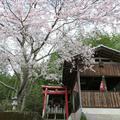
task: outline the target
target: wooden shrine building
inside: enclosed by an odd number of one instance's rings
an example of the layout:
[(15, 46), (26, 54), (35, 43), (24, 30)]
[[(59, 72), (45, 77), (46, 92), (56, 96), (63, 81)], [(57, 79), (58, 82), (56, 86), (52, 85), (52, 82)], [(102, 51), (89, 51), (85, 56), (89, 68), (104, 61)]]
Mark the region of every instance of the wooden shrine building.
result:
[[(103, 45), (101, 45), (95, 48), (95, 53), (94, 58), (95, 56), (95, 63), (93, 68), (94, 70), (95, 71), (87, 70), (83, 72), (78, 72), (76, 67), (71, 72), (71, 63), (65, 62), (67, 61), (64, 62), (63, 71), (63, 81), (62, 79), (63, 86), (62, 90), (64, 87), (66, 91), (67, 88), (67, 93), (68, 95), (63, 94), (64, 96), (64, 100), (68, 100), (67, 101), (67, 104), (66, 101), (65, 101), (63, 106), (65, 106), (65, 113), (66, 119), (64, 120), (76, 120), (80, 119), (78, 114), (80, 114), (80, 109), (86, 109), (90, 108), (92, 112), (94, 107), (95, 111), (99, 110), (97, 109), (102, 109), (102, 111), (106, 109), (106, 110), (111, 112), (110, 110), (120, 110), (120, 51), (112, 49)], [(45, 97), (45, 91), (46, 87), (43, 87), (44, 95)], [(101, 89), (103, 86), (104, 90), (102, 92)], [(59, 99), (59, 100), (63, 100), (61, 96)], [(78, 66), (77, 62), (76, 61), (76, 66)], [(67, 96), (66, 99), (65, 98), (65, 96)], [(68, 109), (66, 107), (67, 105)], [(68, 117), (69, 115), (69, 119)]]
[[(95, 63), (93, 69), (96, 71), (87, 70), (83, 72), (80, 72), (79, 75), (80, 86), (79, 85), (78, 82), (77, 70), (76, 69), (71, 72), (70, 70), (71, 68), (71, 64), (67, 62), (64, 63), (63, 76), (63, 84), (69, 89), (70, 93), (69, 98), (70, 96), (69, 106), (73, 106), (70, 108), (69, 109), (70, 113), (76, 113), (80, 107), (85, 108), (99, 108), (112, 109), (112, 108), (120, 110), (120, 51), (112, 49), (103, 45), (101, 45), (95, 48), (95, 56), (94, 54), (95, 59)], [(103, 92), (100, 91), (101, 84), (103, 77), (104, 75), (104, 78), (106, 90)], [(79, 87), (80, 87), (80, 94), (80, 99), (79, 96)]]

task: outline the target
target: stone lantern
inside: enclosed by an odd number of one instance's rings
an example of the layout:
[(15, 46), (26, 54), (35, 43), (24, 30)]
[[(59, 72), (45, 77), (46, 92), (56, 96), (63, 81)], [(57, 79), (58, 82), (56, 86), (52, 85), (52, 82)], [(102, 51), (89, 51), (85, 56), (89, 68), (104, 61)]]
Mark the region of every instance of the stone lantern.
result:
[(17, 107), (18, 103), (17, 101), (17, 97), (16, 96), (12, 98), (12, 110), (15, 111)]

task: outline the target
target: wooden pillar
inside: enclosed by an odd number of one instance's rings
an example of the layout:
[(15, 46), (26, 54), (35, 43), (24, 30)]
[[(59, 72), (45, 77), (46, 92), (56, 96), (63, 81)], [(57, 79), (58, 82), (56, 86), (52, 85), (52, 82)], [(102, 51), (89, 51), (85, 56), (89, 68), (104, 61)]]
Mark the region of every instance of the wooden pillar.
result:
[(66, 116), (66, 120), (68, 120), (69, 113), (68, 108), (68, 95), (67, 88), (65, 88), (65, 110)]
[(78, 84), (79, 88), (78, 86), (79, 96), (80, 108), (81, 114), (82, 112), (82, 103), (81, 92), (81, 88), (80, 79), (80, 75), (79, 66), (77, 66), (77, 80)]

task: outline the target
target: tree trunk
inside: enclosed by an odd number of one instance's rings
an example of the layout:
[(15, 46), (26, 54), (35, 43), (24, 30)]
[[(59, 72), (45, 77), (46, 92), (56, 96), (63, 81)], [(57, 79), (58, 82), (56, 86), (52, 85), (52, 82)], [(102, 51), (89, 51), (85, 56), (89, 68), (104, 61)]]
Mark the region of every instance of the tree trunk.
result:
[(23, 98), (21, 105), (20, 111), (23, 111), (25, 107), (26, 95), (24, 95)]
[(21, 81), (20, 87), (17, 94), (18, 99), (18, 103), (21, 111), (25, 110), (24, 109), (26, 97), (28, 90), (29, 92), (30, 86), (29, 73), (29, 69), (24, 67), (22, 70)]

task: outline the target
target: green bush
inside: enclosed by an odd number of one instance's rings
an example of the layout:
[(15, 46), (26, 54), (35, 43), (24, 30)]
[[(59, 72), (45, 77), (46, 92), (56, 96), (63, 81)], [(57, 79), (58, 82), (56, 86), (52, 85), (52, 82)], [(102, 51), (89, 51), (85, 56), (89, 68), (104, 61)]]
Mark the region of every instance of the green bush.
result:
[(10, 111), (12, 108), (11, 101), (6, 99), (4, 101), (3, 99), (0, 103), (0, 111)]
[(87, 120), (86, 115), (82, 112), (80, 120)]

